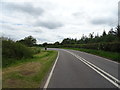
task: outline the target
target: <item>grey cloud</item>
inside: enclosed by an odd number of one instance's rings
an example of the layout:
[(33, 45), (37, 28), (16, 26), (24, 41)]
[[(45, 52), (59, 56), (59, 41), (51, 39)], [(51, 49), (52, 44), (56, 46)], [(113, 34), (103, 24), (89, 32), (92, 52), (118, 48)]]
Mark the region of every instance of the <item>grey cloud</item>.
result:
[(38, 33), (42, 33), (44, 31), (40, 30), (35, 30), (32, 32)]
[(40, 26), (50, 29), (56, 29), (56, 28), (64, 26), (63, 25), (63, 24), (59, 22), (55, 22), (49, 21), (44, 22), (40, 21), (42, 22), (38, 21), (35, 23), (35, 26)]
[(15, 12), (13, 11), (17, 12), (21, 12), (26, 13), (33, 16), (38, 16), (43, 15), (41, 14), (45, 11), (43, 9), (39, 7), (39, 9), (37, 6), (37, 8), (32, 5), (33, 4), (28, 3), (18, 4), (12, 3), (8, 2), (10, 3), (6, 2), (8, 3), (3, 2), (2, 5), (2, 7), (6, 8), (6, 10), (10, 10), (11, 12)]
[(42, 42), (49, 41), (47, 39), (41, 38), (37, 38), (37, 40)]
[(78, 11), (80, 12), (76, 12), (72, 14), (74, 17), (78, 18), (82, 17), (80, 18), (85, 18), (87, 15), (85, 11)]
[(57, 36), (59, 39), (63, 39), (64, 37), (59, 35)]
[(0, 24), (0, 27), (2, 27), (2, 29), (12, 30), (16, 30), (12, 25), (8, 24)]
[(102, 17), (101, 18), (97, 17), (99, 18), (93, 18), (95, 19), (91, 20), (91, 23), (95, 25), (106, 25), (113, 26), (117, 24), (117, 22), (114, 17), (109, 18), (111, 17), (106, 18)]
[(76, 17), (83, 15), (85, 13), (83, 12), (76, 12), (71, 15), (76, 16), (78, 16)]

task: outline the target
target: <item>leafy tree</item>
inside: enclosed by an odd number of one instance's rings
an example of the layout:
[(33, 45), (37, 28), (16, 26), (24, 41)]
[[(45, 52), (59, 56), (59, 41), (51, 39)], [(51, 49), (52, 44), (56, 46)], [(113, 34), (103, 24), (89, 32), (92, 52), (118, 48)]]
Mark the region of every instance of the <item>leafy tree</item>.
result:
[(98, 32), (96, 36), (95, 34), (95, 38), (99, 38), (99, 36)]
[(92, 40), (94, 36), (93, 37), (94, 32), (92, 33), (90, 33), (89, 36)]
[(42, 46), (47, 47), (48, 44), (46, 42), (42, 44), (44, 45)]
[(111, 30), (107, 33), (110, 35), (115, 35), (115, 30), (114, 32), (112, 27)]
[(120, 25), (118, 25), (116, 29), (117, 29), (116, 32), (116, 34), (120, 41)]
[(59, 42), (55, 42), (54, 45), (59, 45), (60, 43)]
[(102, 36), (106, 36), (107, 35), (105, 30), (104, 29)]
[(29, 37), (26, 37), (23, 39), (16, 42), (19, 42), (26, 45), (27, 46), (31, 47), (35, 45), (36, 45), (36, 39), (31, 36), (27, 36)]
[(70, 40), (71, 41), (69, 38), (65, 38), (62, 42), (61, 44), (70, 44)]

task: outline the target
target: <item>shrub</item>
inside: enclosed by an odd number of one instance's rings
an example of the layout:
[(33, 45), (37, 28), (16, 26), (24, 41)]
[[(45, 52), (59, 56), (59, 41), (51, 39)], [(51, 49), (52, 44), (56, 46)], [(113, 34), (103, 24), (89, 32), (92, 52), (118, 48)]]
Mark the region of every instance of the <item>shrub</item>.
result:
[(5, 67), (14, 63), (17, 61), (21, 60), (23, 58), (29, 58), (33, 57), (33, 51), (29, 48), (24, 45), (20, 44), (22, 43), (15, 42), (11, 40), (2, 40), (2, 66)]
[(82, 44), (73, 44), (59, 45), (52, 45), (47, 47), (53, 47), (60, 48), (64, 47), (62, 48), (79, 48), (90, 49), (101, 50), (115, 52), (120, 52), (120, 42), (109, 42), (105, 43), (96, 43)]
[(15, 42), (11, 40), (3, 40), (2, 43), (2, 53), (3, 57), (10, 58), (14, 58), (19, 59), (24, 58), (28, 58), (33, 56), (33, 54), (32, 50), (31, 50), (27, 47), (21, 44), (22, 43)]
[(41, 49), (38, 47), (30, 47), (30, 48), (34, 54), (37, 54), (41, 52)]

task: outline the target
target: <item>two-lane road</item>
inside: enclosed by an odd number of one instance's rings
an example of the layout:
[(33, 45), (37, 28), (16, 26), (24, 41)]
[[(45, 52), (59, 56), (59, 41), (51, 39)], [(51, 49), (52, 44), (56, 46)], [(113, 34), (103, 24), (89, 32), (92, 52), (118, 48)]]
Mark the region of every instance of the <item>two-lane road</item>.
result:
[(101, 57), (85, 53), (78, 51), (73, 50), (57, 49), (51, 49), (53, 50), (57, 50), (59, 53), (58, 59), (54, 65), (54, 67), (48, 78), (44, 87), (45, 88), (118, 88), (119, 86), (120, 81), (118, 79), (118, 66), (119, 64), (115, 62), (111, 61)]

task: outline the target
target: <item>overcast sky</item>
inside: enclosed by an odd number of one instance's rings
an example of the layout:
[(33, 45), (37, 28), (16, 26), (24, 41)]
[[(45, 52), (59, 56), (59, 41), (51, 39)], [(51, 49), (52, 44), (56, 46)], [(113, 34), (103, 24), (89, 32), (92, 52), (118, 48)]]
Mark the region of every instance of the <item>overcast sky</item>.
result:
[(91, 34), (93, 31), (95, 36), (98, 32), (99, 36), (103, 31), (105, 29), (107, 33), (111, 28), (116, 26), (117, 25), (118, 13), (118, 1), (120, 0), (1, 0), (0, 3), (0, 11), (2, 12), (0, 15), (0, 35), (11, 38), (14, 40), (19, 40), (30, 35), (31, 35), (37, 39), (37, 43), (43, 43), (45, 42), (52, 43), (56, 41), (61, 41), (65, 38), (75, 38), (80, 39), (83, 34), (88, 36), (90, 32)]

